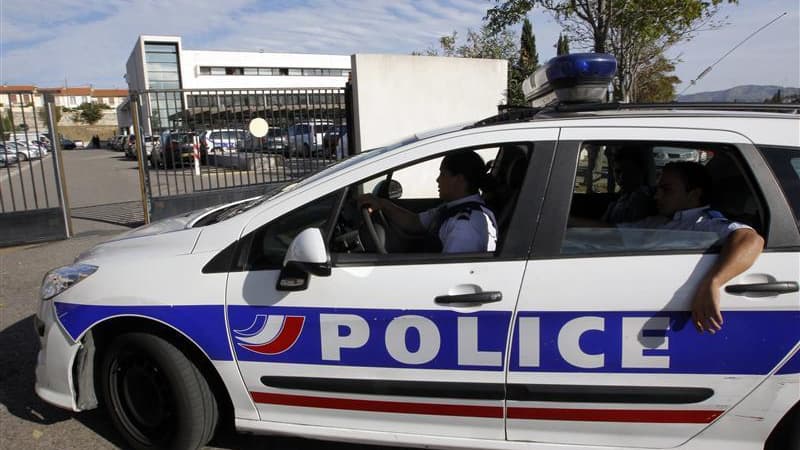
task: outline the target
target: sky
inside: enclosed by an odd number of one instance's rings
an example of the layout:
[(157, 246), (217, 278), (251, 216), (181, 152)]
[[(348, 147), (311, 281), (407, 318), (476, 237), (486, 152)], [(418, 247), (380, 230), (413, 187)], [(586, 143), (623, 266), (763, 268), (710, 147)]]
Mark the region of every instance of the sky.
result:
[[(127, 88), (124, 80), (125, 64), (139, 34), (181, 35), (184, 49), (340, 54), (369, 53), (407, 54), (436, 46), (438, 38), (456, 30), (463, 37), (468, 29), (479, 30), (487, 9), (495, 4), (495, 0), (225, 0), (172, 0), (166, 1), (112, 0), (0, 0), (0, 84), (47, 87), (92, 85), (99, 88)], [(724, 5), (716, 18), (725, 19), (726, 25), (718, 30), (698, 32), (693, 40), (676, 45), (667, 55), (680, 58), (675, 73), (683, 82), (677, 89), (686, 93), (720, 90), (743, 84), (760, 84), (800, 87), (800, 0), (740, 0), (738, 5)], [(560, 27), (545, 10), (537, 9), (529, 14), (535, 33), (540, 62), (553, 58)], [(783, 12), (788, 14), (756, 35), (724, 59), (694, 86), (687, 84), (744, 38)]]

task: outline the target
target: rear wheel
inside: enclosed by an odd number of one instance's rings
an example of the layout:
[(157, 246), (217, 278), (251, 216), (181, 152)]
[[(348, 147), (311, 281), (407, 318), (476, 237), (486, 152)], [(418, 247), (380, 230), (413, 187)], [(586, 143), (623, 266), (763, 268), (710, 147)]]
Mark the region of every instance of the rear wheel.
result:
[(218, 411), (216, 401), (207, 382), (197, 368), (179, 349), (160, 337), (143, 333), (127, 333), (116, 338), (104, 354), (101, 367), (101, 388), (106, 406), (116, 427), (132, 447), (139, 449), (165, 448), (170, 449), (198, 448), (206, 444), (212, 437), (218, 420)]

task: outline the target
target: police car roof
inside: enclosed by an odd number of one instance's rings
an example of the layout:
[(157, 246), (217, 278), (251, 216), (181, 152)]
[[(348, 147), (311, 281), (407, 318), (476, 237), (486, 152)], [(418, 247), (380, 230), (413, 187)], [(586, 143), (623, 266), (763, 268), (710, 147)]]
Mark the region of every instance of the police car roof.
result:
[(499, 114), (477, 122), (470, 127), (478, 127), (508, 123), (544, 120), (601, 117), (605, 118), (618, 117), (708, 116), (721, 117), (735, 117), (796, 118), (800, 113), (800, 104), (727, 103), (661, 103), (641, 104), (619, 103), (599, 103), (595, 104), (561, 104), (540, 108), (518, 107), (504, 107)]

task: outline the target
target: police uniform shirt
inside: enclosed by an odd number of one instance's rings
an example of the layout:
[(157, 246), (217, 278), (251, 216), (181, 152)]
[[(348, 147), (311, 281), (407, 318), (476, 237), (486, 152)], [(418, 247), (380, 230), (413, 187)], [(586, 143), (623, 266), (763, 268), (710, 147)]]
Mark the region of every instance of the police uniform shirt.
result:
[(479, 252), (491, 252), (495, 250), (497, 237), (497, 231), (496, 220), (491, 210), (486, 207), (484, 202), (478, 194), (475, 194), (450, 202), (440, 207), (419, 213), (419, 218), (423, 226), (428, 229), (438, 223), (437, 216), (443, 214), (446, 210), (456, 207), (460, 204), (473, 202), (481, 204), (480, 208), (466, 209), (445, 220), (439, 227), (438, 236), (442, 244), (442, 253)]
[(720, 212), (712, 209), (708, 206), (701, 207), (677, 211), (671, 219), (661, 216), (652, 216), (636, 222), (619, 223), (616, 227), (627, 228), (647, 228), (709, 232), (713, 232), (717, 234), (720, 240), (724, 240), (731, 233), (736, 230), (745, 228), (752, 229), (750, 226), (729, 220)]

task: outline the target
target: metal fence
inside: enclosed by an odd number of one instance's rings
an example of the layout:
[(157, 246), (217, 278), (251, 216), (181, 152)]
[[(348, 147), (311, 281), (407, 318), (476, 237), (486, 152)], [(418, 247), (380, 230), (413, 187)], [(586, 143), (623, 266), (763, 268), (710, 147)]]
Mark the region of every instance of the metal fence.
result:
[(67, 228), (69, 221), (66, 211), (66, 195), (61, 182), (63, 175), (52, 133), (55, 108), (37, 105), (29, 92), (12, 93), (4, 92), (9, 98), (24, 99), (26, 94), (31, 101), (18, 101), (1, 110), (0, 131), (0, 246), (67, 238), (69, 233)]
[[(322, 89), (154, 90), (132, 95), (131, 110), (144, 138), (138, 145), (145, 158), (142, 164), (152, 220), (197, 208), (259, 194), (270, 187), (265, 185), (288, 182), (318, 170), (349, 155), (348, 123), (348, 100), (345, 88)], [(250, 122), (257, 118), (265, 120), (270, 128), (264, 137), (253, 136), (249, 130)]]

